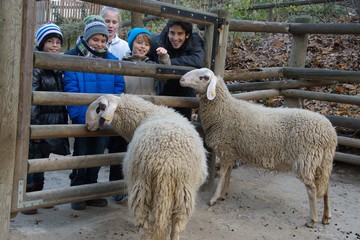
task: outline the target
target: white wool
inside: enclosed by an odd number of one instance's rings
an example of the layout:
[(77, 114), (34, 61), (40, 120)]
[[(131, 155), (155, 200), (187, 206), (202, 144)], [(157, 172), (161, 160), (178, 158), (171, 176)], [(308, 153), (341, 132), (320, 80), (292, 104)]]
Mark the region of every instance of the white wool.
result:
[[(181, 78), (180, 84), (185, 87), (191, 87), (199, 93), (200, 99), (199, 115), (205, 134), (206, 144), (213, 149), (215, 153), (220, 159), (220, 170), (218, 186), (209, 204), (213, 205), (220, 199), (224, 199), (229, 191), (229, 183), (232, 167), (236, 160), (239, 160), (273, 170), (293, 170), (298, 178), (304, 183), (308, 192), (310, 205), (310, 218), (306, 225), (312, 228), (317, 220), (316, 198), (324, 197), (324, 213), (322, 223), (327, 224), (330, 217), (328, 198), (328, 192), (329, 182), (337, 140), (336, 132), (328, 119), (317, 113), (302, 109), (278, 108), (269, 108), (233, 98), (227, 88), (222, 78), (216, 77), (212, 71), (206, 68), (191, 70)], [(217, 95), (212, 99), (208, 98), (209, 85), (216, 78), (216, 91), (213, 95)]]
[(162, 106), (157, 106), (134, 95), (123, 94), (119, 97), (112, 95), (105, 95), (100, 97), (89, 106), (86, 117), (87, 126), (89, 130), (97, 130), (100, 124), (109, 125), (122, 136), (130, 142), (123, 163), (123, 170), (129, 196), (128, 203), (129, 208), (135, 218), (136, 224), (142, 230), (144, 239), (166, 239), (170, 232), (171, 239), (179, 239), (179, 235), (185, 228), (187, 223), (193, 212), (198, 189), (204, 182), (207, 176), (206, 153), (202, 140), (192, 124), (188, 120), (172, 109)]

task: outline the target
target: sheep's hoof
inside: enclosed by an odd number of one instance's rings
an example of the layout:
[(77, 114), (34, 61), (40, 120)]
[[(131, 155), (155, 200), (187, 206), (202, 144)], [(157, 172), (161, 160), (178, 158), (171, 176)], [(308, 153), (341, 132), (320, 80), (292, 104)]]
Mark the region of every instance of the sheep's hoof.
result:
[(218, 201), (218, 199), (213, 200), (215, 199), (211, 199), (208, 203), (209, 206), (214, 206)]
[(212, 202), (214, 201), (209, 201), (208, 204), (210, 206), (214, 206), (216, 203), (216, 201)]
[(306, 227), (310, 228), (314, 228), (316, 224), (316, 223), (313, 219), (309, 219), (305, 224)]
[(326, 225), (330, 224), (330, 221), (331, 217), (325, 216), (323, 216), (322, 220), (322, 224)]

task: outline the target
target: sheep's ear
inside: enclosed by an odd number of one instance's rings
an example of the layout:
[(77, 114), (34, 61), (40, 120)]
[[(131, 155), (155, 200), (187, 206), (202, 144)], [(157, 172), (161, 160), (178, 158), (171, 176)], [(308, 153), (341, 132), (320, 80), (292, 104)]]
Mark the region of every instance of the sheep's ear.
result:
[(208, 100), (213, 100), (215, 98), (216, 94), (216, 87), (217, 79), (214, 75), (211, 79), (209, 84), (207, 88), (207, 96)]
[(105, 110), (101, 116), (100, 121), (100, 126), (109, 125), (110, 125), (113, 119), (117, 106), (117, 104), (112, 102), (109, 102), (109, 103)]

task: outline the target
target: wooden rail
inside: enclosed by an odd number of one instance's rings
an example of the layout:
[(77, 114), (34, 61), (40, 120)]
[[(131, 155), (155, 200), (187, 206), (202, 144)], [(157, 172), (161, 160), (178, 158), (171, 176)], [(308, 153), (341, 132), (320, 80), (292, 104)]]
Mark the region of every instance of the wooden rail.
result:
[(144, 13), (156, 16), (178, 20), (187, 21), (208, 26), (212, 24), (213, 20), (218, 19), (218, 15), (203, 11), (193, 10), (190, 11), (188, 8), (182, 7), (176, 5), (158, 1), (142, 0), (132, 0), (130, 4), (128, 0), (87, 0), (87, 2), (90, 2), (103, 5), (115, 7), (121, 9), (132, 11), (140, 13)]
[(257, 32), (274, 33), (297, 34), (360, 34), (360, 25), (357, 23), (288, 23), (266, 22), (259, 21), (237, 20), (230, 20), (229, 29), (230, 31), (239, 32)]
[(344, 0), (305, 0), (301, 1), (283, 2), (282, 2), (270, 4), (260, 4), (254, 5), (246, 10), (256, 10), (267, 9), (284, 7), (295, 6), (307, 5), (320, 4), (325, 4), (339, 2), (344, 2)]

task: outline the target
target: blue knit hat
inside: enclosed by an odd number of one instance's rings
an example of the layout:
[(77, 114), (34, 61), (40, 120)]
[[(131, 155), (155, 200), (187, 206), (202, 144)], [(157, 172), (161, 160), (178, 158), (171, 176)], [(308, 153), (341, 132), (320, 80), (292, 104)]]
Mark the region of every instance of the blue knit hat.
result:
[(151, 34), (147, 29), (141, 28), (133, 28), (132, 30), (128, 32), (128, 44), (131, 50), (132, 50), (132, 46), (135, 39), (136, 39), (137, 35), (142, 34), (146, 34), (150, 36), (151, 36)]
[(108, 40), (108, 35), (109, 35), (107, 27), (106, 27), (104, 19), (101, 16), (97, 15), (91, 15), (90, 19), (89, 20), (85, 22), (84, 35), (84, 40), (87, 41), (88, 41), (89, 38), (94, 35), (97, 34), (105, 35), (107, 40)]
[(36, 40), (36, 44), (39, 49), (42, 50), (45, 42), (48, 39), (52, 37), (56, 37), (60, 39), (61, 43), (63, 43), (63, 37), (62, 33), (60, 29), (56, 24), (51, 23), (47, 23), (42, 25), (41, 25), (37, 31), (36, 32), (35, 36)]

